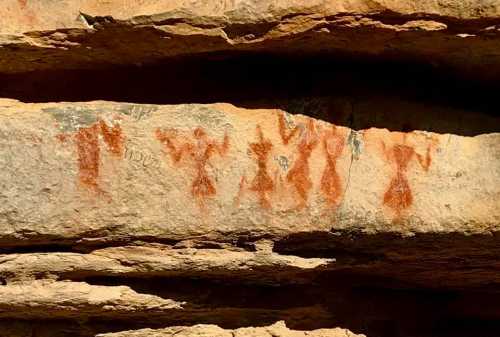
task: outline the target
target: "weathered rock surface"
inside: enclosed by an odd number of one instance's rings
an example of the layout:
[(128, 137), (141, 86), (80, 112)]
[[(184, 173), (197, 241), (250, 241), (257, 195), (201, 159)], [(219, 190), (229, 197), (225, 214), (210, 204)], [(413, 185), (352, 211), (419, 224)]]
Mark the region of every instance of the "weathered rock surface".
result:
[[(494, 133), (471, 137), (420, 132), (404, 133), (373, 129), (358, 132), (303, 116), (293, 116), (278, 110), (244, 110), (227, 104), (162, 106), (99, 102), (75, 104), (22, 104), (12, 101), (3, 101), (0, 117), (4, 122), (0, 126), (2, 157), (1, 191), (0, 248), (6, 252), (32, 248), (82, 251), (75, 253), (4, 255), (1, 274), (6, 280), (47, 274), (79, 278), (104, 275), (228, 277), (260, 282), (303, 281), (315, 276), (319, 270), (354, 268), (433, 287), (445, 284), (452, 287), (475, 286), (498, 282), (498, 262), (494, 257), (499, 251), (498, 237), (500, 210), (498, 203), (500, 191), (499, 134)], [(474, 275), (451, 263), (444, 274), (436, 273), (435, 268), (445, 261), (463, 257), (477, 269)], [(319, 257), (326, 252), (328, 257), (337, 258), (339, 248), (344, 255), (334, 263), (326, 259), (303, 259), (279, 254)], [(139, 244), (142, 248), (131, 247), (96, 249), (111, 246)]]
[(225, 336), (315, 336), (426, 337), (498, 337), (500, 328), (500, 120), (495, 109), (500, 67), (500, 1), (311, 0), (216, 0), (139, 0), (3, 0), (0, 9), (0, 96), (45, 104), (27, 104), (0, 98), (0, 337)]
[(463, 233), (493, 235), (499, 230), (499, 134), (490, 134), (468, 137), (421, 132), (403, 133), (372, 129), (357, 132), (303, 116), (292, 116), (277, 110), (243, 110), (226, 104), (208, 105), (146, 106), (99, 102), (94, 103), (30, 105), (4, 101), (0, 112), (2, 144), (2, 212), (0, 239), (2, 247), (49, 243), (90, 245), (123, 240), (166, 240), (177, 241), (198, 238), (229, 243), (244, 236), (255, 239), (264, 236), (277, 239), (294, 234), (346, 230), (367, 233), (399, 233), (403, 235)]
[(110, 287), (106, 286), (95, 286), (80, 282), (56, 282), (39, 280), (23, 284), (11, 284), (0, 287), (0, 317), (20, 317), (27, 319), (40, 317), (49, 318), (82, 318), (90, 316), (110, 316), (117, 318), (140, 314), (145, 315), (165, 314), (182, 309), (181, 303), (145, 294), (139, 294), (125, 286)]
[[(402, 295), (380, 293), (363, 298), (349, 287), (369, 285), (402, 289), (415, 287), (452, 291), (491, 291), (487, 298), (493, 299), (500, 283), (499, 205), (500, 187), (500, 133), (486, 133), (471, 137), (419, 131), (405, 133), (373, 128), (358, 131), (316, 119), (272, 109), (242, 109), (229, 104), (144, 105), (108, 102), (27, 104), (2, 99), (0, 106), (0, 285), (0, 326), (12, 336), (53, 335), (93, 336), (121, 331), (118, 335), (222, 335), (334, 336), (349, 333), (339, 329), (311, 330), (341, 326), (356, 332), (377, 331), (377, 322), (389, 319), (414, 324), (397, 306)], [(470, 306), (469, 298), (423, 300), (413, 294), (408, 310), (424, 318), (436, 306), (445, 307), (442, 317), (473, 317), (479, 320), (499, 320), (500, 313), (478, 294), (481, 311)], [(267, 328), (237, 328), (268, 325), (283, 319), (292, 330), (280, 325)], [(220, 326), (189, 327), (201, 323)]]
[(260, 1), (253, 0), (231, 1), (227, 0), (209, 1), (164, 1), (152, 0), (135, 2), (86, 0), (43, 1), (5, 0), (0, 9), (0, 71), (13, 73), (33, 70), (85, 68), (115, 64), (144, 64), (183, 55), (196, 55), (215, 52), (221, 53), (249, 51), (303, 54), (322, 53), (416, 60), (455, 67), (470, 75), (495, 79), (500, 69), (499, 29), (500, 7), (497, 1), (412, 1), (390, 0), (378, 1), (360, 0), (338, 1)]
[(365, 335), (357, 335), (352, 333), (348, 330), (336, 328), (337, 329), (322, 329), (308, 332), (298, 331), (294, 331), (287, 328), (284, 322), (279, 322), (271, 326), (259, 328), (242, 328), (234, 330), (226, 330), (216, 326), (210, 325), (199, 325), (191, 327), (173, 327), (159, 330), (145, 329), (134, 331), (129, 331), (105, 334), (101, 334), (95, 337), (145, 337), (149, 336), (166, 337), (193, 337), (197, 336), (216, 337), (303, 337), (307, 336), (316, 337), (362, 337)]
[(234, 248), (222, 249), (200, 249), (192, 248), (186, 249), (157, 246), (150, 247), (140, 247), (136, 246), (103, 248), (88, 254), (70, 253), (33, 253), (0, 255), (0, 277), (8, 282), (50, 276), (65, 279), (84, 279), (89, 277), (108, 276), (135, 277), (197, 277), (209, 279), (226, 279), (231, 278), (242, 282), (259, 283), (304, 283), (309, 281), (320, 272), (329, 269), (328, 263), (334, 264), (334, 259), (311, 258), (307, 259), (294, 256), (285, 256), (264, 250), (255, 252), (239, 251)]

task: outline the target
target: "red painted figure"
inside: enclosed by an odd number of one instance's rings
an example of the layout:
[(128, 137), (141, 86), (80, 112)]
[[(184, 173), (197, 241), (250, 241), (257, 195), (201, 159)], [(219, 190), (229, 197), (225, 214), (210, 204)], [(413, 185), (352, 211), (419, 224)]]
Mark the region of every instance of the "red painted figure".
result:
[(87, 127), (82, 127), (74, 134), (60, 134), (56, 136), (58, 140), (65, 142), (70, 138), (74, 138), (77, 147), (78, 159), (79, 183), (89, 189), (99, 194), (105, 194), (99, 185), (99, 180), (101, 160), (101, 147), (99, 141), (99, 135), (103, 135), (103, 139), (109, 151), (115, 156), (121, 158), (123, 154), (123, 148), (124, 138), (121, 126), (117, 124), (111, 127), (101, 120)]
[(250, 145), (250, 149), (255, 156), (258, 164), (257, 174), (252, 181), (250, 190), (258, 193), (260, 205), (264, 208), (270, 208), (271, 206), (268, 195), (270, 193), (274, 190), (274, 182), (267, 170), (267, 162), (272, 148), (272, 144), (269, 140), (264, 138), (263, 133), (260, 126), (257, 126), (258, 142), (252, 143)]
[(436, 140), (432, 139), (430, 144), (427, 146), (427, 150), (425, 156), (420, 154), (415, 151), (414, 147), (403, 144), (397, 144), (391, 147), (386, 153), (387, 157), (396, 164), (396, 174), (392, 179), (384, 195), (383, 203), (394, 211), (399, 218), (403, 211), (409, 208), (413, 202), (413, 195), (407, 177), (408, 166), (412, 159), (415, 157), (422, 168), (427, 172), (432, 162), (431, 153), (432, 147), (436, 145)]
[(410, 207), (413, 201), (413, 197), (406, 175), (407, 168), (409, 163), (415, 154), (414, 148), (406, 145), (396, 145), (393, 146), (389, 155), (396, 163), (396, 174), (392, 179), (388, 188), (384, 195), (384, 199), (383, 200), (384, 204), (391, 208), (396, 214), (401, 215), (402, 211)]
[(206, 167), (209, 161), (214, 154), (218, 154), (223, 157), (227, 152), (229, 148), (229, 139), (226, 132), (222, 145), (208, 138), (207, 134), (201, 127), (197, 127), (193, 132), (193, 140), (178, 144), (178, 140), (173, 130), (169, 130), (163, 131), (159, 129), (156, 130), (156, 137), (165, 147), (165, 152), (169, 154), (174, 163), (179, 163), (185, 154), (189, 156), (194, 164), (196, 173), (191, 186), (191, 194), (197, 201), (200, 207), (204, 210), (206, 198), (216, 196), (216, 189), (213, 181), (209, 176)]
[[(319, 139), (315, 124), (313, 119), (308, 119), (307, 124), (302, 130), (299, 142), (297, 146), (298, 157), (295, 161), (294, 165), (288, 173), (286, 178), (288, 182), (293, 185), (299, 197), (298, 203), (298, 207), (303, 209), (307, 204), (308, 198), (308, 194), (313, 185), (309, 173), (309, 159), (314, 148), (318, 145)], [(299, 129), (295, 127), (290, 134), (286, 134), (284, 118), (281, 114), (279, 122), (280, 132), (284, 144), (287, 144)]]
[(326, 166), (321, 179), (321, 189), (329, 205), (333, 206), (337, 205), (338, 201), (342, 194), (342, 184), (336, 168), (337, 161), (341, 155), (345, 145), (345, 140), (343, 136), (339, 134), (335, 126), (332, 126), (332, 129), (323, 136), (323, 148), (326, 158)]

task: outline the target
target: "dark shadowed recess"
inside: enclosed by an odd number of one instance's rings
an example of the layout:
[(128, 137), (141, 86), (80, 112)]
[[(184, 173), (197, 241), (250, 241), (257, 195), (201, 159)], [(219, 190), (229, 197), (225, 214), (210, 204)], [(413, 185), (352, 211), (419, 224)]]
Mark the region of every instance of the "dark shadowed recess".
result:
[(169, 314), (164, 316), (140, 315), (130, 318), (103, 319), (95, 316), (81, 321), (49, 319), (42, 321), (0, 320), (0, 328), (8, 331), (8, 327), (24, 328), (32, 333), (25, 336), (66, 336), (89, 337), (97, 333), (144, 328), (161, 328), (175, 325), (216, 324), (228, 329), (249, 326), (265, 326), (283, 319), (290, 328), (304, 330), (340, 326), (371, 337), (431, 337), (435, 336), (452, 337), (496, 337), (500, 327), (500, 317), (497, 305), (500, 295), (471, 292), (442, 291), (438, 292), (426, 290), (377, 288), (356, 285), (356, 280), (348, 277), (324, 277), (311, 284), (274, 286), (227, 284), (201, 280), (155, 278), (143, 279), (105, 277), (88, 279), (88, 283), (103, 285), (126, 285), (139, 292), (188, 302), (180, 314)]
[(450, 133), (468, 136), (500, 131), (500, 118), (497, 100), (500, 82), (485, 81), (462, 78), (459, 71), (427, 63), (417, 63), (349, 57), (320, 56), (299, 58), (265, 54), (231, 54), (225, 53), (175, 59), (152, 65), (134, 65), (119, 67), (97, 67), (81, 70), (48, 71), (5, 75), (0, 75), (0, 97), (17, 99), (26, 102), (43, 102), (103, 100), (155, 104), (205, 103), (226, 102), (248, 108), (281, 108), (291, 113), (308, 115), (359, 130), (371, 127), (387, 128), (394, 131), (426, 130), (441, 133)]

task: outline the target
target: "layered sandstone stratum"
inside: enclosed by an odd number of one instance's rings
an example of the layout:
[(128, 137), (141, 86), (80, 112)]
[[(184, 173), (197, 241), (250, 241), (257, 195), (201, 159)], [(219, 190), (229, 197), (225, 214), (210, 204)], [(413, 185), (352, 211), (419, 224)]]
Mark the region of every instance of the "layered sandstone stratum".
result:
[[(500, 332), (500, 123), (493, 96), (500, 73), (500, 3), (496, 1), (362, 1), (310, 1), (4, 0), (0, 9), (0, 273), (0, 337), (208, 336), (212, 337), (497, 336)], [(299, 64), (306, 68), (286, 70), (297, 75), (280, 79), (279, 67)], [(260, 68), (256, 81), (240, 75)], [(369, 78), (377, 66), (382, 77)]]

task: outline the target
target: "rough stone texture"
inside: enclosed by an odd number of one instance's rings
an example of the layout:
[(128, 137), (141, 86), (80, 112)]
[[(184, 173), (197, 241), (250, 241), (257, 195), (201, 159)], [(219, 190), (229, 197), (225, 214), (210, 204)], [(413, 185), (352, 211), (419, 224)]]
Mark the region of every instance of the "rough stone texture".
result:
[(444, 1), (358, 0), (273, 1), (247, 0), (188, 1), (184, 0), (169, 1), (151, 0), (124, 2), (120, 0), (105, 1), (93, 0), (36, 1), (16, 0), (4, 0), (0, 9), (0, 71), (11, 73), (43, 69), (95, 67), (97, 65), (150, 63), (174, 56), (193, 55), (210, 52), (260, 51), (301, 54), (308, 53), (328, 53), (387, 58), (410, 59), (458, 68), (465, 74), (493, 79), (498, 75), (500, 68), (499, 32), (500, 6), (497, 1), (448, 0)]
[(27, 283), (11, 284), (4, 286), (0, 286), (0, 317), (20, 317), (27, 319), (39, 317), (64, 318), (77, 318), (81, 319), (88, 316), (111, 316), (115, 318), (135, 315), (139, 312), (148, 315), (165, 314), (182, 308), (180, 303), (155, 296), (137, 293), (125, 286), (110, 287), (102, 286), (95, 286), (80, 282), (55, 282), (43, 280), (38, 280)]
[(256, 0), (136, 0), (3, 0), (0, 9), (0, 96), (47, 104), (27, 104), (0, 98), (0, 337), (193, 336), (315, 336), (426, 337), (497, 337), (500, 330), (500, 120), (495, 109), (500, 65), (500, 1), (424, 0), (264, 1)]
[(231, 242), (243, 236), (281, 238), (293, 234), (347, 230), (368, 233), (399, 233), (403, 235), (461, 233), (495, 235), (499, 229), (499, 135), (494, 133), (468, 137), (421, 132), (403, 133), (374, 129), (358, 132), (302, 116), (292, 116), (280, 111), (239, 109), (227, 104), (206, 105), (144, 106), (98, 102), (93, 103), (29, 105), (4, 100), (0, 113), (2, 144), (2, 192), (0, 241), (2, 246), (47, 243), (88, 245), (131, 239), (176, 241), (197, 238), (207, 240)]
[[(405, 323), (399, 335), (407, 335), (413, 319), (400, 310), (393, 310), (407, 297), (378, 290), (365, 299), (348, 288), (358, 286), (434, 289), (438, 291), (491, 291), (490, 301), (500, 283), (499, 204), (500, 184), (499, 133), (485, 133), (472, 137), (417, 131), (405, 133), (372, 128), (358, 131), (301, 115), (292, 115), (283, 110), (239, 108), (229, 104), (144, 105), (108, 102), (28, 104), (3, 99), (0, 106), (0, 251), (0, 327), (11, 336), (89, 336), (116, 331), (152, 332), (139, 329), (212, 324), (222, 327), (187, 328), (183, 333), (244, 333), (265, 334), (264, 330), (221, 330), (266, 325), (283, 319), (294, 330), (311, 330), (341, 326), (356, 332), (375, 331), (375, 336), (385, 335), (376, 323), (390, 319)], [(471, 308), (469, 294), (452, 302), (439, 297), (427, 303), (416, 295), (409, 295), (416, 304), (404, 306), (423, 317), (436, 306), (446, 307), (442, 317), (473, 317), (480, 320), (499, 320), (500, 313), (478, 294), (474, 297), (481, 310)], [(281, 327), (283, 336), (298, 334)], [(170, 328), (153, 333), (172, 333)], [(316, 334), (338, 333), (325, 330)]]
[[(162, 106), (99, 102), (88, 103), (26, 104), (4, 100), (0, 111), (1, 165), (0, 245), (5, 252), (36, 251), (32, 254), (2, 256), (1, 277), (6, 280), (48, 275), (79, 280), (96, 276), (181, 276), (237, 279), (260, 283), (306, 282), (325, 270), (353, 269), (360, 273), (394, 278), (428, 287), (492, 287), (499, 283), (498, 238), (500, 211), (498, 203), (500, 191), (499, 134), (493, 133), (469, 137), (416, 131), (411, 133), (391, 132), (382, 129), (354, 130), (278, 110), (244, 110), (227, 104)], [(452, 262), (457, 259), (465, 259), (475, 273)], [(74, 250), (39, 255), (36, 248), (43, 250)], [(337, 259), (313, 259), (325, 255)], [(304, 255), (307, 259), (284, 255)], [(438, 269), (447, 260), (446, 269)]]
[(52, 275), (54, 277), (71, 280), (102, 276), (143, 277), (199, 277), (209, 279), (224, 279), (231, 278), (250, 283), (303, 283), (311, 281), (311, 277), (316, 275), (321, 271), (328, 270), (328, 263), (334, 263), (335, 259), (328, 259), (316, 258), (307, 259), (294, 256), (285, 256), (265, 250), (255, 252), (237, 251), (231, 247), (216, 249), (177, 248), (163, 247), (156, 245), (152, 247), (143, 246), (113, 247), (96, 250), (89, 254), (69, 253), (42, 253), (8, 254), (0, 256), (0, 277), (8, 282)]
[(175, 336), (180, 337), (234, 337), (304, 337), (308, 336), (313, 337), (364, 337), (364, 335), (353, 334), (348, 330), (336, 328), (337, 329), (323, 329), (307, 332), (289, 330), (282, 321), (268, 327), (256, 328), (242, 328), (234, 330), (225, 330), (213, 325), (199, 325), (191, 327), (173, 327), (159, 330), (147, 329), (143, 329), (135, 331), (126, 331), (117, 333), (101, 334), (95, 337), (145, 337), (149, 336), (166, 337), (171, 337)]

